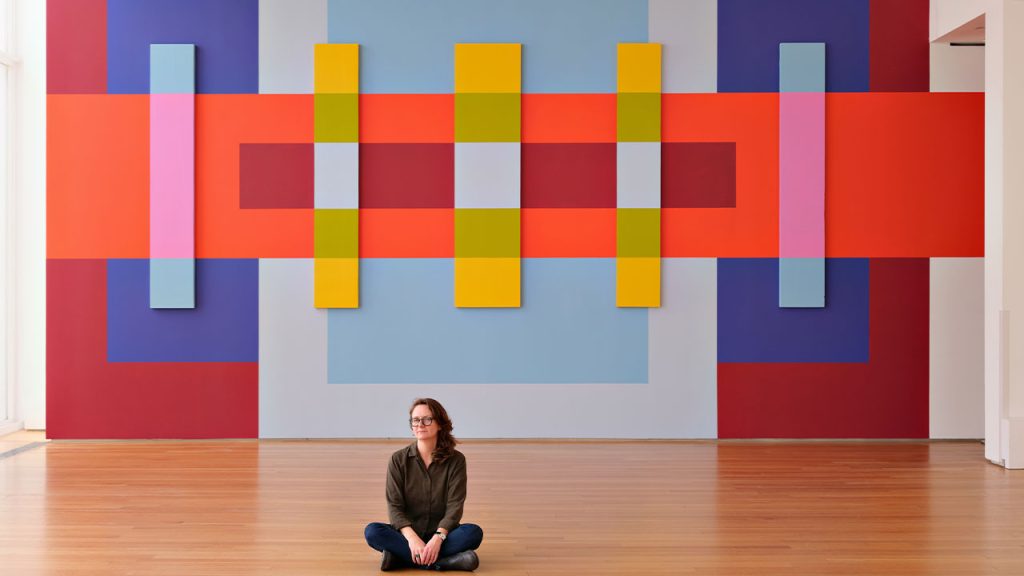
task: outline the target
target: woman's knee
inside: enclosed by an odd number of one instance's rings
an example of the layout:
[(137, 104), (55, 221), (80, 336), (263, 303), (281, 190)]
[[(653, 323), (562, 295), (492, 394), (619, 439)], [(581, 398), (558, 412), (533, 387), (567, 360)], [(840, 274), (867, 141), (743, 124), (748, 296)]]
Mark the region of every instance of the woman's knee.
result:
[(464, 524), (459, 527), (465, 530), (467, 540), (474, 543), (474, 549), (482, 543), (483, 535), (483, 531), (481, 527), (474, 524)]
[(364, 536), (368, 544), (372, 545), (379, 540), (386, 530), (390, 528), (389, 525), (377, 522), (374, 522), (367, 525), (364, 531)]

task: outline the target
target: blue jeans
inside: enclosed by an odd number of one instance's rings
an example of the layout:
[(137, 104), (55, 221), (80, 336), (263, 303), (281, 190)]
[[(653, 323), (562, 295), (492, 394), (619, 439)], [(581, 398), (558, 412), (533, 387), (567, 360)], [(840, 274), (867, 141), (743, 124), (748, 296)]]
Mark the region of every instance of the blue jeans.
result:
[[(369, 546), (381, 552), (387, 550), (408, 565), (422, 567), (413, 563), (408, 543), (403, 534), (388, 524), (375, 522), (368, 525), (365, 530), (365, 537)], [(475, 550), (480, 546), (483, 536), (482, 528), (474, 524), (462, 524), (450, 532), (440, 548), (438, 559), (459, 553), (468, 550)]]

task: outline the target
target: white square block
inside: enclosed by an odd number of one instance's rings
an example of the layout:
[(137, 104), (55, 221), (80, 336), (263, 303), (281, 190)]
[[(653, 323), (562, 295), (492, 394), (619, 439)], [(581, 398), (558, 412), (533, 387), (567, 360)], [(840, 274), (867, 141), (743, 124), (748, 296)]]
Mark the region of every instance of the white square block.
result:
[(355, 209), (359, 207), (359, 143), (315, 143), (314, 188), (314, 207), (320, 209)]
[(521, 143), (455, 143), (455, 169), (454, 180), (456, 208), (519, 208), (521, 204)]
[(619, 142), (617, 146), (617, 208), (661, 208), (661, 142)]

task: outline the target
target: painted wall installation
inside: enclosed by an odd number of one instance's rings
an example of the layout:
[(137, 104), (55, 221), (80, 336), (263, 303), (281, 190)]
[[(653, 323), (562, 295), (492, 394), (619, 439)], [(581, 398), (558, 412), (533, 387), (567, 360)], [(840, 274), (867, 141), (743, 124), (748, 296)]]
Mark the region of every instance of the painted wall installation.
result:
[[(48, 0), (48, 428), (51, 438), (405, 436), (403, 411), (414, 395), (436, 395), (459, 416), (456, 433), (469, 437), (946, 437), (981, 428), (981, 367), (971, 350), (981, 323), (979, 290), (983, 244), (983, 94), (928, 92), (928, 0), (379, 0)], [(935, 399), (974, 387), (979, 406), (937, 426), (928, 412)], [(940, 367), (978, 379), (936, 377)]]

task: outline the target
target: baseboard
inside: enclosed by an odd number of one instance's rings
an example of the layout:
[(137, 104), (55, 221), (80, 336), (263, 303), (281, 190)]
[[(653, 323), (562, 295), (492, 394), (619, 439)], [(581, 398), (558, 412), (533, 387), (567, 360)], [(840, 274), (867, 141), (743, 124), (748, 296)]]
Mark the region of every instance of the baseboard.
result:
[(20, 431), (25, 428), (22, 421), (0, 421), (0, 436), (3, 436), (12, 433)]
[(1024, 418), (1007, 418), (1002, 420), (1002, 456), (1005, 467), (1009, 469), (1024, 469)]

